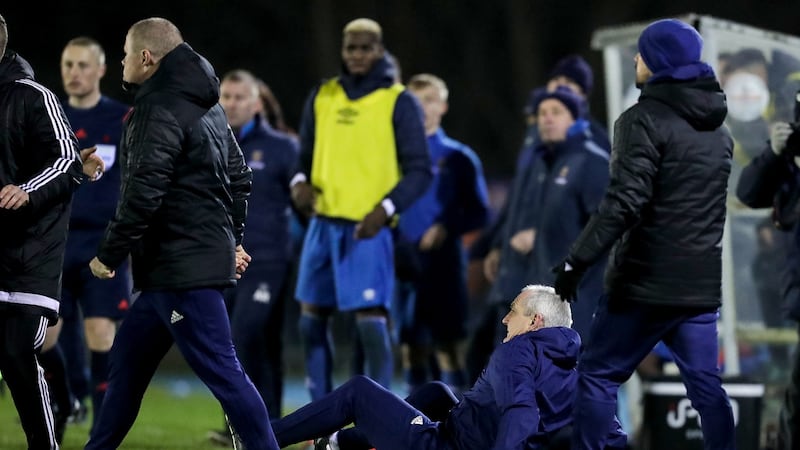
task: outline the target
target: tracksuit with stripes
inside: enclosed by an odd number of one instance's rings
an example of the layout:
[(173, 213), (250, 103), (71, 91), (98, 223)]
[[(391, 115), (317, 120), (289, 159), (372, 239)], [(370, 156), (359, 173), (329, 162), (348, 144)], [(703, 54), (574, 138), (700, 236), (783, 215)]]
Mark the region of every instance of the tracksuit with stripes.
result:
[(57, 98), (52, 92), (34, 81), (33, 72), (29, 64), (10, 49), (0, 61), (0, 187), (4, 190), (0, 197), (8, 200), (10, 191), (27, 193), (28, 201), (16, 209), (5, 207), (0, 209), (0, 218), (4, 231), (0, 240), (0, 369), (14, 400), (30, 449), (58, 449), (46, 383), (36, 357), (43, 343), (47, 326), (56, 320), (59, 312), (60, 282), (72, 194), (84, 178), (76, 141)]

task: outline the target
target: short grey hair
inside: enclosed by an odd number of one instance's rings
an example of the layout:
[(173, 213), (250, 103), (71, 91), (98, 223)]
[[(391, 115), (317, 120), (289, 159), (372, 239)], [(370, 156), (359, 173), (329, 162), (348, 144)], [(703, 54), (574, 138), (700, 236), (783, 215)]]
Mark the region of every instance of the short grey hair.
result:
[(571, 308), (569, 303), (561, 299), (552, 287), (540, 285), (527, 285), (520, 292), (525, 295), (521, 298), (520, 311), (526, 316), (533, 316), (538, 313), (543, 317), (544, 327), (570, 327), (572, 324)]
[(128, 32), (132, 42), (132, 51), (137, 52), (145, 49), (149, 50), (155, 59), (159, 60), (171, 51), (184, 42), (181, 34), (179, 30), (173, 23), (166, 19), (157, 17), (140, 20), (131, 26)]

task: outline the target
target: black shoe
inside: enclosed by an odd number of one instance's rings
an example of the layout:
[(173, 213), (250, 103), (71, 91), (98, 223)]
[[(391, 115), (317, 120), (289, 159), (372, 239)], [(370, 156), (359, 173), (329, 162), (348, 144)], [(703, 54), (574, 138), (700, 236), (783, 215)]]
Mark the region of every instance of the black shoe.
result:
[(76, 399), (75, 398), (73, 405), (72, 410), (67, 420), (67, 424), (82, 424), (86, 422), (88, 417), (88, 409), (85, 403)]
[(329, 437), (324, 437), (322, 438), (318, 438), (318, 439), (314, 441), (314, 450), (332, 450), (332, 448), (329, 444)]

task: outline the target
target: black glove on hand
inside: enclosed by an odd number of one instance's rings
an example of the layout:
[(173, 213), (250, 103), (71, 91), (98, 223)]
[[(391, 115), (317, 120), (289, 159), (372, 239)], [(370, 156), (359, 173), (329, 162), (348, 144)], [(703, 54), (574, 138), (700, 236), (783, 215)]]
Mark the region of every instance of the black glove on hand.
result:
[(362, 221), (357, 224), (355, 230), (355, 237), (358, 239), (372, 238), (377, 234), (383, 226), (387, 224), (388, 218), (386, 211), (380, 203), (375, 208), (362, 219)]
[(567, 260), (566, 260), (553, 268), (552, 270), (556, 275), (554, 286), (555, 291), (563, 300), (571, 303), (577, 300), (577, 293), (580, 282), (586, 270), (576, 267)]

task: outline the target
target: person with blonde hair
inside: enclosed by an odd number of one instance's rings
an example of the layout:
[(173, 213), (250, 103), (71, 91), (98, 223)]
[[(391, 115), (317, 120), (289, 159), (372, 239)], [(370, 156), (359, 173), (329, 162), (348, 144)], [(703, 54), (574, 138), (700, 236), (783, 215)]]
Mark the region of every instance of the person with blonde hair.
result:
[(421, 111), (414, 97), (395, 80), (395, 69), (386, 58), (380, 25), (372, 19), (351, 20), (344, 28), (341, 54), (343, 62), (341, 75), (325, 81), (311, 92), (305, 105), (300, 127), (300, 161), (298, 170), (291, 181), (292, 199), (297, 209), (310, 218), (300, 259), (296, 296), (301, 305), (299, 328), (304, 343), (308, 386), (313, 399), (319, 399), (332, 389), (332, 352), (328, 335), (330, 317), (334, 311), (355, 312), (358, 337), (363, 346), (367, 375), (388, 388), (393, 374), (393, 358), (387, 320), (394, 289), (393, 237), (389, 226), (391, 221), (424, 193), (430, 182), (431, 170)]

